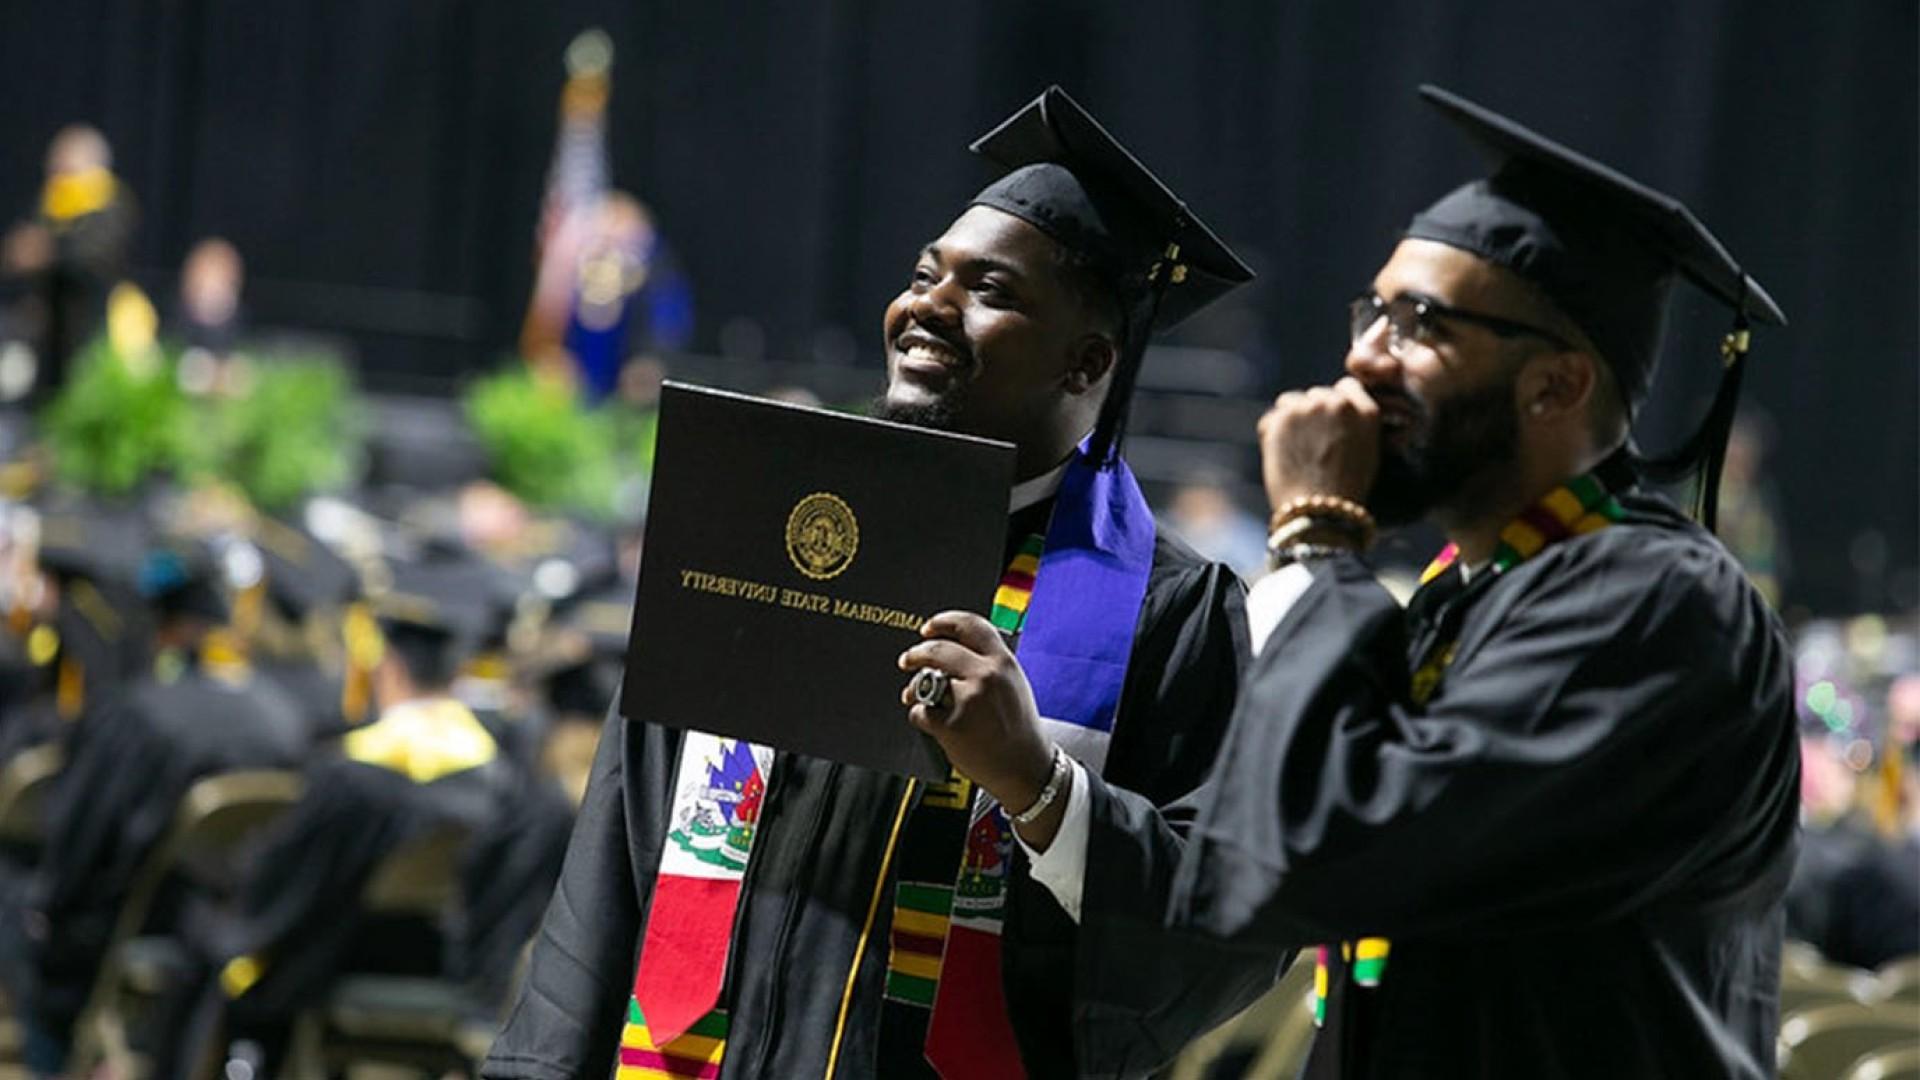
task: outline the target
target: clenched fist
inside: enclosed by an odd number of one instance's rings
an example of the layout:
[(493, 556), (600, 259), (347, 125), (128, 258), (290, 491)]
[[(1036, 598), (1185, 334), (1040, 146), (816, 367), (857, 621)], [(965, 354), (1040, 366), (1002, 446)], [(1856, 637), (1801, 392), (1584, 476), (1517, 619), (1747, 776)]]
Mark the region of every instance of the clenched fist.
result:
[(1348, 376), (1329, 386), (1282, 393), (1256, 425), (1263, 460), (1263, 481), (1270, 504), (1275, 509), (1295, 498), (1314, 494), (1338, 496), (1363, 504), (1371, 489), (1380, 464), (1380, 418), (1378, 405), (1355, 378)]

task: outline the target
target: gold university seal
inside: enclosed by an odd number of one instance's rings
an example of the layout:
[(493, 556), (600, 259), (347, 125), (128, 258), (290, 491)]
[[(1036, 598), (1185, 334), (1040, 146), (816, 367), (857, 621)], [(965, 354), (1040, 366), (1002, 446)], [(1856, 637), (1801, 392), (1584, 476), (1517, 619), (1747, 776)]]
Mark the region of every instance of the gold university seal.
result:
[(846, 502), (831, 493), (817, 492), (800, 499), (788, 517), (785, 534), (787, 550), (793, 565), (804, 575), (817, 581), (830, 579), (845, 571), (852, 561), (858, 548), (859, 532), (856, 518)]

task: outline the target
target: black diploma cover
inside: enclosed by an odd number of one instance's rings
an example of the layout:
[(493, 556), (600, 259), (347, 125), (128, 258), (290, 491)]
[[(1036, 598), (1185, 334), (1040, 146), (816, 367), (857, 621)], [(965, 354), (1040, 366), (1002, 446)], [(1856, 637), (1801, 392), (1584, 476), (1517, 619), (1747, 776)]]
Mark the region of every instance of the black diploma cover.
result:
[(895, 664), (926, 618), (945, 610), (985, 611), (1000, 578), (1014, 457), (1012, 445), (668, 382), (661, 398), (652, 486), (621, 706), (629, 718), (739, 737), (785, 750), (891, 772), (943, 781), (950, 770), (936, 743), (909, 725), (898, 695), (909, 678)]

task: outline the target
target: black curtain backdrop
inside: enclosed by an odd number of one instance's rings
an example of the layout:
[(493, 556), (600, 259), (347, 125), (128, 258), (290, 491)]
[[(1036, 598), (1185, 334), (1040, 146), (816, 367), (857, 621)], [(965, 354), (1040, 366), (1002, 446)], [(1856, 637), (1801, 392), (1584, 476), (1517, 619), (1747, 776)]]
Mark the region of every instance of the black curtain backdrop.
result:
[[(1464, 142), (1415, 101), (1414, 85), (1432, 80), (1499, 108), (1688, 201), (1789, 311), (1791, 328), (1758, 336), (1747, 396), (1776, 426), (1770, 464), (1791, 527), (1794, 601), (1828, 612), (1915, 604), (1920, 329), (1916, 325), (1916, 23), (1914, 0), (1755, 3), (1732, 0), (1161, 3), (1005, 0), (940, 7), (861, 0), (779, 3), (170, 0), (7, 0), (0, 8), (0, 217), (19, 217), (33, 204), (45, 141), (62, 122), (84, 119), (103, 127), (144, 210), (134, 261), (163, 290), (190, 242), (209, 233), (232, 238), (250, 262), (249, 307), (256, 322), (340, 332), (356, 345), (365, 383), (376, 388), (438, 388), (497, 361), (514, 341), (531, 277), (530, 243), (552, 145), (564, 45), (583, 27), (605, 26), (617, 46), (610, 144), (615, 181), (652, 205), (695, 282), (701, 349), (762, 337), (767, 356), (878, 365), (880, 311), (908, 274), (911, 256), (989, 175), (963, 146), (1050, 82), (1060, 82), (1102, 117), (1262, 271), (1256, 288), (1188, 336), (1252, 351), (1277, 389), (1330, 376), (1345, 350), (1340, 303), (1367, 281), (1410, 214), (1478, 168)], [(1694, 294), (1676, 304), (1658, 394), (1638, 429), (1644, 446), (1665, 448), (1706, 406), (1725, 314)]]

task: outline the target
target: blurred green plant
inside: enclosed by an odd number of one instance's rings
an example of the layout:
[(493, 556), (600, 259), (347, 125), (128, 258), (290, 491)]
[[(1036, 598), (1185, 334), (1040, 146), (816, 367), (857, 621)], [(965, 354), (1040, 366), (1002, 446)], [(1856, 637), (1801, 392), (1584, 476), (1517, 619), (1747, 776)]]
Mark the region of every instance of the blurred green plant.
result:
[(204, 454), (193, 405), (177, 385), (172, 357), (157, 353), (130, 364), (103, 336), (86, 345), (71, 363), (67, 382), (40, 415), (40, 427), (52, 454), (55, 473), (63, 482), (106, 496), (126, 494), (153, 473), (177, 473)]
[(487, 453), (494, 479), (512, 493), (541, 510), (574, 512), (604, 519), (614, 516), (622, 469), (620, 429), (610, 412), (585, 408), (568, 382), (538, 373), (527, 365), (517, 363), (503, 371), (473, 380), (462, 395), (467, 420)]
[(277, 513), (310, 493), (346, 484), (359, 464), (364, 427), (346, 367), (329, 354), (252, 354), (244, 362), (243, 388), (211, 397), (193, 397), (181, 390), (176, 354), (154, 347), (130, 363), (103, 337), (89, 344), (75, 360), (68, 382), (40, 415), (41, 428), (59, 479), (85, 491), (110, 496), (128, 493), (150, 476), (166, 476), (191, 484), (222, 482), (236, 486), (258, 508)]
[(281, 512), (312, 492), (338, 488), (352, 479), (360, 463), (365, 423), (346, 368), (337, 359), (323, 354), (262, 356), (251, 365), (250, 387), (242, 394), (208, 400), (211, 462), (194, 462), (207, 472), (240, 488), (254, 505), (270, 512)]

